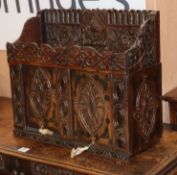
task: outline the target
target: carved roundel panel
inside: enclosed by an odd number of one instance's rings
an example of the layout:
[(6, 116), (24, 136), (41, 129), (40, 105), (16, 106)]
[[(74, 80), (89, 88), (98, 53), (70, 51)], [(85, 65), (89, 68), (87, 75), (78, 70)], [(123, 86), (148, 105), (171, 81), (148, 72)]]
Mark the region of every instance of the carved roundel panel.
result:
[(78, 113), (78, 117), (81, 124), (84, 129), (93, 137), (97, 134), (98, 134), (98, 131), (102, 126), (105, 120), (105, 113), (103, 89), (102, 88), (99, 84), (98, 82), (91, 78), (87, 78), (82, 80), (81, 81), (78, 88), (77, 89), (77, 100), (78, 98), (77, 107), (79, 112)]
[(51, 82), (49, 73), (44, 70), (40, 68), (36, 70), (33, 77), (32, 78), (31, 85), (29, 91), (29, 95), (30, 105), (33, 112), (36, 117), (41, 117), (45, 115), (49, 109), (50, 105), (51, 95)]
[(154, 128), (155, 123), (156, 119), (156, 114), (158, 105), (157, 100), (151, 89), (145, 81), (140, 85), (136, 99), (136, 110), (134, 114), (134, 119), (137, 126), (138, 132), (138, 133), (142, 138), (147, 139), (148, 139)]

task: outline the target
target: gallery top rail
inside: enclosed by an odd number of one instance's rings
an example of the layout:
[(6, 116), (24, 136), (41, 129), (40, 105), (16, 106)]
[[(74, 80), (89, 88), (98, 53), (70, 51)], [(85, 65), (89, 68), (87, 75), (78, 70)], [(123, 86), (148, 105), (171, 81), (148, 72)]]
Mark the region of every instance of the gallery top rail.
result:
[(125, 10), (114, 10), (116, 9), (108, 10), (76, 10), (72, 9), (74, 10), (43, 10), (39, 12), (38, 13), (39, 16), (44, 16), (44, 21), (47, 23), (69, 24), (78, 24), (82, 22), (82, 18), (85, 13), (89, 13), (92, 14), (89, 12), (95, 13), (93, 12), (97, 13), (102, 14), (104, 19), (105, 24), (112, 25), (141, 25), (143, 22), (157, 13), (156, 11), (144, 10), (129, 10), (131, 11)]

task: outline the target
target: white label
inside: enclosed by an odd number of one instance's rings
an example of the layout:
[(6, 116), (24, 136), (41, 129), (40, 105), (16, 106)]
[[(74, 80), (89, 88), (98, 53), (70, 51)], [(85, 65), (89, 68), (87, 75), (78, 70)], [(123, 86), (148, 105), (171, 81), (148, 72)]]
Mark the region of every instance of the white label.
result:
[(22, 147), (17, 150), (20, 152), (21, 152), (25, 153), (29, 151), (30, 149), (31, 148)]

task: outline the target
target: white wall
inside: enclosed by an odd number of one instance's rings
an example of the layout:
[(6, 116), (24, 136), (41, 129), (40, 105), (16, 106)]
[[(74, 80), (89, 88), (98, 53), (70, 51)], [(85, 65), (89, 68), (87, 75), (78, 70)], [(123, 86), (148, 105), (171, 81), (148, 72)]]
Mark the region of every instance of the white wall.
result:
[[(171, 1), (163, 0), (147, 0), (147, 8), (150, 9), (156, 9), (160, 11), (160, 29), (161, 37), (160, 35), (161, 43), (161, 52), (162, 72), (162, 88), (163, 94), (164, 94), (176, 87), (177, 87), (177, 51), (176, 47), (177, 43), (177, 31), (176, 33), (177, 25), (177, 9), (176, 11), (177, 4), (177, 0), (169, 0)], [(169, 111), (169, 107), (167, 103), (168, 102), (163, 102), (163, 118), (164, 122), (168, 123), (170, 122)]]
[(7, 61), (7, 56), (5, 51), (1, 51), (0, 49), (0, 96), (7, 97), (11, 97), (10, 81), (9, 69)]

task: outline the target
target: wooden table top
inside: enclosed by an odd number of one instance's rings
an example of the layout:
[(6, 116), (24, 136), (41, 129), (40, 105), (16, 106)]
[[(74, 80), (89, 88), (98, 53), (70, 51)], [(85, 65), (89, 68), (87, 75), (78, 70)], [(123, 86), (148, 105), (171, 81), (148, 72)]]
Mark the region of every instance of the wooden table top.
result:
[[(63, 148), (37, 142), (38, 141), (29, 140), (25, 138), (18, 138), (13, 135), (13, 125), (11, 100), (6, 98), (0, 98), (0, 153), (20, 158), (50, 165), (57, 166), (77, 171), (84, 173), (95, 175), (146, 175), (144, 174), (151, 175), (163, 174), (164, 170), (167, 170), (167, 167), (170, 168), (174, 167), (177, 163), (177, 131), (170, 130), (165, 128), (160, 143), (144, 152), (134, 157), (128, 162), (116, 160), (101, 158), (103, 157), (97, 157), (86, 152), (79, 156), (73, 159), (70, 158), (70, 149)], [(22, 153), (17, 150), (22, 147), (30, 148), (30, 152)]]
[(162, 99), (169, 102), (177, 102), (177, 87), (173, 89), (162, 96)]

